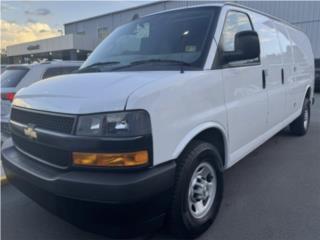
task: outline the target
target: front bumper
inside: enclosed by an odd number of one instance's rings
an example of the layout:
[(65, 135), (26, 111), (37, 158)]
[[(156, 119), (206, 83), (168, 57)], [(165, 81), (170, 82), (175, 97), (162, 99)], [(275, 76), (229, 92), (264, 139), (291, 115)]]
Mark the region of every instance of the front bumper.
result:
[[(135, 171), (123, 172), (114, 172), (97, 170), (79, 169), (70, 169), (64, 170), (51, 167), (35, 160), (17, 150), (13, 144), (12, 140), (8, 139), (3, 145), (1, 154), (2, 158), (3, 166), (9, 181), (28, 196), (52, 212), (65, 218), (76, 224), (73, 220), (83, 219), (78, 215), (84, 213), (83, 217), (88, 218), (87, 213), (99, 213), (99, 216), (105, 216), (104, 220), (109, 219), (114, 225), (121, 226), (118, 224), (131, 225), (134, 223), (143, 222), (160, 215), (166, 211), (169, 205), (171, 197), (171, 191), (174, 183), (175, 171), (175, 163), (174, 161), (158, 166)], [(97, 215), (93, 217), (97, 220)], [(70, 213), (67, 217), (66, 212)]]
[(56, 195), (80, 200), (118, 204), (132, 203), (152, 196), (167, 190), (173, 185), (174, 181), (175, 165), (174, 161), (163, 165), (142, 170), (126, 172), (109, 172), (90, 170), (63, 170), (52, 168), (34, 160), (18, 151), (14, 146), (10, 138), (3, 144), (2, 151), (2, 156), (4, 168), (8, 173), (7, 175), (9, 179), (20, 178), (38, 187)]

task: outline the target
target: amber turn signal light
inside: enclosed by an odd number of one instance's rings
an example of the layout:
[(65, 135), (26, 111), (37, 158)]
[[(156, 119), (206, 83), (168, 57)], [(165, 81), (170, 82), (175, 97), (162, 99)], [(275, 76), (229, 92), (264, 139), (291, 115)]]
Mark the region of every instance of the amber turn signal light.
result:
[(149, 162), (148, 153), (145, 149), (145, 151), (141, 151), (128, 153), (91, 153), (73, 152), (73, 164), (80, 166), (87, 166), (110, 167), (130, 167), (146, 165)]

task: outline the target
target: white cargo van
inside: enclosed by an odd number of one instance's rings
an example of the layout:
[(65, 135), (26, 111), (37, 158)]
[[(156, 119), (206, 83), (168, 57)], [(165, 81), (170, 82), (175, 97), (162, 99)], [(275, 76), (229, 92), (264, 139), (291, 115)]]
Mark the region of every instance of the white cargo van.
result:
[(95, 212), (109, 222), (106, 226), (124, 232), (122, 226), (132, 228), (166, 218), (174, 233), (183, 238), (190, 238), (198, 235), (207, 229), (217, 214), (222, 197), (223, 187), (223, 172), (289, 124), (293, 135), (304, 135), (308, 131), (314, 83), (314, 58), (309, 41), (304, 33), (283, 21), (251, 9), (231, 4), (214, 4), (162, 12), (135, 20), (114, 30), (94, 51), (76, 74), (61, 76), (36, 83), (16, 94), (11, 115), (12, 140), (6, 141), (2, 149), (3, 165), (9, 180), (24, 192), (48, 208), (55, 206), (57, 211), (73, 209), (77, 217), (89, 207), (78, 207), (94, 205)]

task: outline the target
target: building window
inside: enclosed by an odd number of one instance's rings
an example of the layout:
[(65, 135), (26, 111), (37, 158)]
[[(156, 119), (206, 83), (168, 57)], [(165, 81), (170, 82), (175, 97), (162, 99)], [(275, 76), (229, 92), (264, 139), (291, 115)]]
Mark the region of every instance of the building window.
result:
[(133, 14), (135, 15), (132, 17), (132, 20), (136, 20), (139, 19), (139, 14), (135, 13), (137, 14)]
[(76, 30), (76, 34), (79, 35), (85, 35), (85, 32), (83, 24), (79, 23), (78, 25), (77, 23)]
[(108, 28), (106, 27), (100, 27), (97, 29), (98, 35), (98, 37), (99, 41), (103, 40), (108, 34)]

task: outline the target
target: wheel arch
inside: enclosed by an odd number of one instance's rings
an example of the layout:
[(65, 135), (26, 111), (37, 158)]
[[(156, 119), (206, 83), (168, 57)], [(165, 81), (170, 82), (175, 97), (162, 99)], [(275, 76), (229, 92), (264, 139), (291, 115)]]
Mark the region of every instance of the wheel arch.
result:
[(314, 104), (314, 91), (315, 91), (314, 87), (313, 87), (309, 85), (307, 85), (305, 91), (304, 99), (308, 99), (311, 107), (312, 104)]
[(220, 163), (221, 170), (225, 169), (227, 165), (228, 159), (228, 148), (226, 131), (224, 129), (221, 125), (216, 123), (211, 122), (209, 123), (204, 123), (190, 131), (183, 139), (180, 143), (175, 150), (174, 154), (174, 159), (178, 159), (179, 157), (182, 153), (189, 145), (193, 140), (201, 140), (206, 141), (213, 144), (218, 150), (220, 154), (222, 159), (222, 163)]
[(311, 100), (312, 96), (312, 87), (309, 85), (306, 86), (305, 94), (305, 98), (308, 98), (311, 102), (312, 98)]

